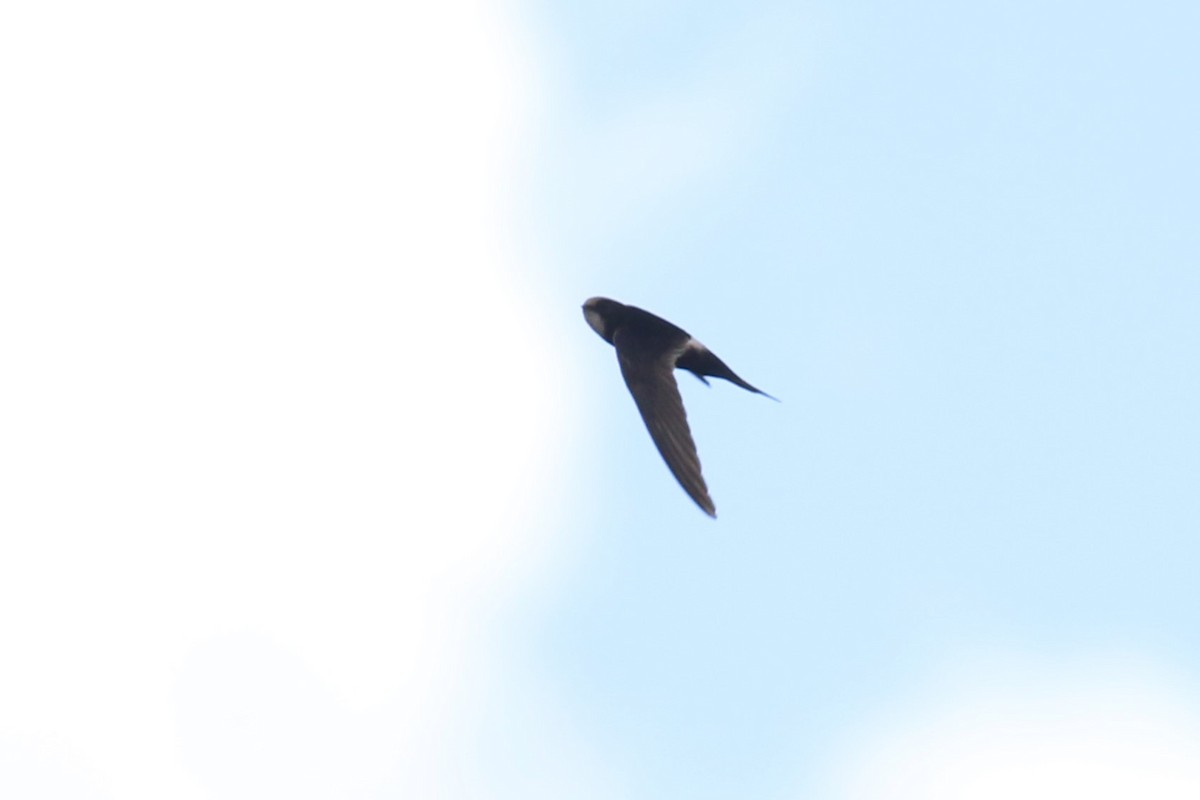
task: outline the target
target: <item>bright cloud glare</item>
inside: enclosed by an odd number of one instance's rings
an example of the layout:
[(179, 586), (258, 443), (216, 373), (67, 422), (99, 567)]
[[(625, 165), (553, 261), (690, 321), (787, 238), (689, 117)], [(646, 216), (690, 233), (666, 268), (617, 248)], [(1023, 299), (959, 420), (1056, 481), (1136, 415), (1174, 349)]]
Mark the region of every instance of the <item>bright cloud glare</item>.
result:
[[(537, 538), (529, 513), (544, 502), (551, 454), (567, 407), (546, 379), (557, 356), (536, 322), (536, 298), (520, 280), (508, 206), (516, 138), (531, 101), (522, 41), (493, 3), (310, 5), (257, 1), (174, 5), (136, 2), (23, 4), (0, 13), (0, 87), (7, 108), (0, 199), (7, 231), (0, 249), (0, 366), (6, 378), (0, 422), (4, 552), (0, 562), (0, 762), (43, 763), (69, 783), (127, 799), (208, 796), (347, 796), (382, 784), (419, 796), (438, 783), (438, 727), (471, 698), (479, 660), (472, 644), (496, 597), (528, 564)], [(25, 776), (0, 774), (0, 795), (20, 797)]]
[(830, 796), (847, 800), (1056, 800), (1075, 797), (1102, 800), (1184, 800), (1200, 796), (1200, 707), (1194, 689), (1176, 675), (1126, 659), (1079, 659), (1066, 663), (1002, 662), (955, 672), (909, 705), (846, 747)]

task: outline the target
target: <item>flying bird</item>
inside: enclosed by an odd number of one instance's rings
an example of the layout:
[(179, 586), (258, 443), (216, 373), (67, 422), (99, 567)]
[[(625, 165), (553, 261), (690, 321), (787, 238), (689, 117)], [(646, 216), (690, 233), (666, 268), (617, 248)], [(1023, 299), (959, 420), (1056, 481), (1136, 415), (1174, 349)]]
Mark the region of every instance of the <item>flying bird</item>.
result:
[(602, 297), (592, 297), (582, 307), (586, 321), (597, 334), (615, 347), (622, 375), (654, 443), (673, 475), (696, 504), (711, 517), (716, 517), (715, 506), (708, 492), (680, 393), (673, 373), (676, 368), (688, 370), (708, 386), (707, 376), (722, 378), (746, 390), (775, 399), (742, 379), (706, 347), (681, 328), (645, 310)]

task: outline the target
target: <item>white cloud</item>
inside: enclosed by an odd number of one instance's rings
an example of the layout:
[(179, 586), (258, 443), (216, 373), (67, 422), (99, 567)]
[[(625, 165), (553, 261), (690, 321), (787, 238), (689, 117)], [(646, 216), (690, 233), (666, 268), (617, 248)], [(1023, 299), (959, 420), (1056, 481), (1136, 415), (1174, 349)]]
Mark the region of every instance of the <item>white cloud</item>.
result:
[(363, 796), (380, 784), (427, 796), (447, 756), (430, 755), (478, 696), (480, 630), (492, 623), (495, 602), (537, 563), (544, 544), (535, 523), (558, 485), (550, 467), (570, 405), (548, 379), (562, 359), (537, 322), (537, 292), (520, 280), (506, 193), (517, 135), (532, 100), (519, 32), (488, 2), (312, 4), (255, 1), (165, 5), (150, 2), (21, 4), (0, 14), (0, 89), (8, 111), (0, 157), (0, 208), (6, 220), (0, 284), (0, 479), (5, 484), (0, 565), (0, 747), (31, 748), (116, 797), (283, 796), (275, 788), (323, 787), (337, 796)]
[(995, 658), (958, 666), (939, 675), (934, 685), (843, 745), (826, 796), (847, 800), (982, 800), (1086, 798), (1093, 800), (1183, 800), (1200, 796), (1200, 705), (1195, 688), (1183, 677), (1127, 656), (1095, 656), (1061, 661)]

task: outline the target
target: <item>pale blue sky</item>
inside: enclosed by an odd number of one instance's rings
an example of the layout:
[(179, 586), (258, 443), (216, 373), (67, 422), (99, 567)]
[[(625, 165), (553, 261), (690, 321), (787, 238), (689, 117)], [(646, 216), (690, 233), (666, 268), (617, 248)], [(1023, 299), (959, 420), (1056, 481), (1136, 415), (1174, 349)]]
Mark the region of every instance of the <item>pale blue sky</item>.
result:
[[(598, 293), (646, 307), (688, 329), (752, 382), (784, 400), (779, 406), (721, 383), (709, 391), (685, 374), (679, 377), (720, 519), (709, 523), (680, 492), (653, 451), (621, 382), (612, 352), (577, 319), (570, 336), (587, 383), (593, 509), (570, 529), (582, 548), (573, 576), (534, 632), (540, 655), (608, 754), (634, 775), (632, 797), (774, 797), (797, 784), (811, 791), (832, 741), (954, 654), (993, 649), (1061, 657), (1094, 650), (1137, 653), (1200, 670), (1200, 597), (1195, 576), (1200, 554), (1200, 232), (1200, 109), (1193, 97), (1200, 64), (1193, 42), (1200, 12), (1186, 3), (807, 3), (797, 4), (541, 4), (535, 8), (555, 46), (558, 100), (543, 136), (555, 153), (541, 160), (532, 229), (550, 232), (564, 305)], [(705, 155), (681, 169), (672, 156), (699, 140)], [(618, 162), (629, 151), (630, 173), (589, 170), (590, 161)], [(646, 136), (609, 137), (605, 131), (635, 128), (640, 117)]]

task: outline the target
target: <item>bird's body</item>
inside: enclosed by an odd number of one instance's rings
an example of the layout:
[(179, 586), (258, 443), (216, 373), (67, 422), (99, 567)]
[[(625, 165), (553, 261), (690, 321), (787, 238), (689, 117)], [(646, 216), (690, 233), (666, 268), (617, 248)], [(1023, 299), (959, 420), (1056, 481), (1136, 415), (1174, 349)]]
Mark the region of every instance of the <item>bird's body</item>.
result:
[(583, 305), (584, 317), (596, 333), (615, 347), (622, 374), (654, 443), (673, 474), (690, 497), (709, 515), (715, 517), (715, 506), (708, 493), (680, 394), (673, 373), (676, 368), (688, 370), (707, 385), (706, 377), (719, 377), (752, 392), (769, 396), (740, 378), (719, 358), (683, 329), (642, 309), (605, 298), (594, 297)]

